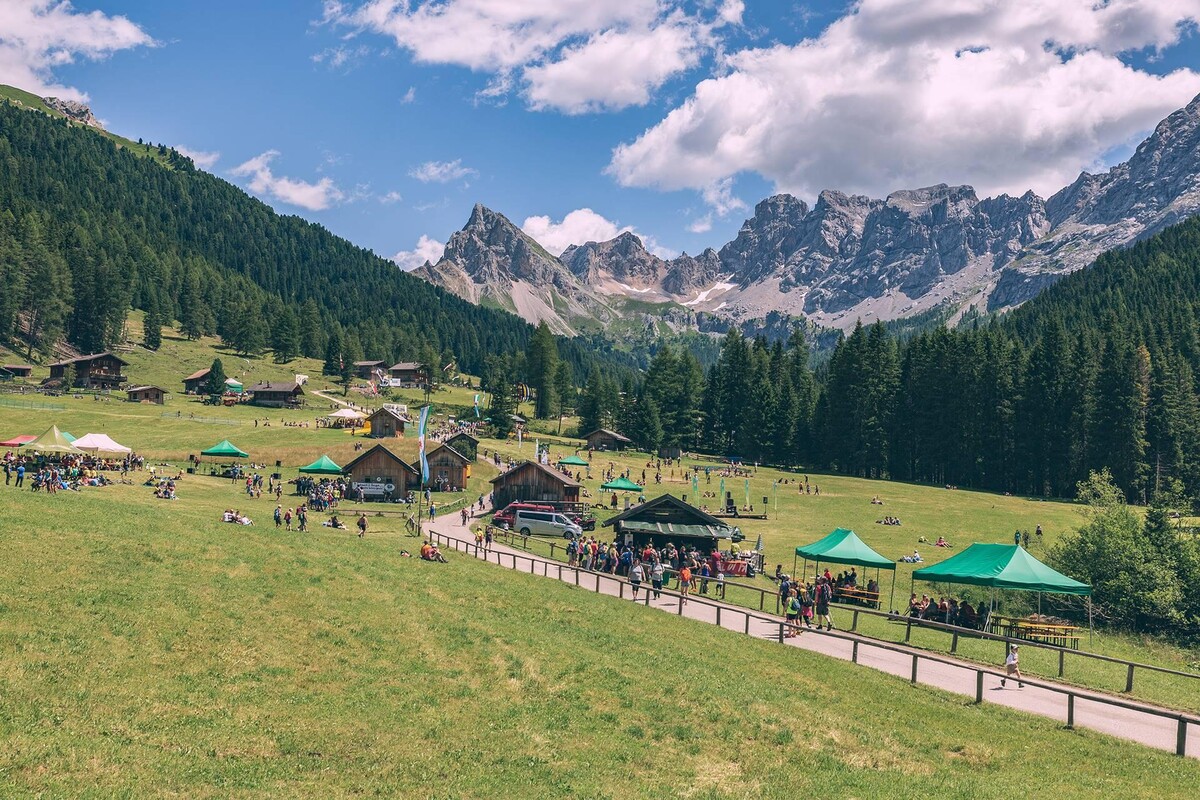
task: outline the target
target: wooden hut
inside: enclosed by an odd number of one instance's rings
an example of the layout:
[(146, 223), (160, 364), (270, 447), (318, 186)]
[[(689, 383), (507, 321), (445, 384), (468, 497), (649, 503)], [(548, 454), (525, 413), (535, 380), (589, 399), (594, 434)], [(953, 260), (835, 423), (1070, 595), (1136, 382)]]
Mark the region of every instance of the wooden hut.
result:
[(451, 446), (459, 453), (473, 462), (478, 456), (478, 450), (479, 440), (473, 436), (465, 432), (461, 432), (445, 440), (445, 444)]
[(146, 385), (129, 388), (127, 391), (127, 398), (128, 402), (143, 403), (165, 404), (166, 391), (159, 387), (151, 385)]
[(258, 406), (285, 408), (298, 408), (303, 405), (304, 392), (300, 384), (294, 380), (289, 382), (261, 382), (247, 389), (252, 398), (251, 403)]
[(376, 371), (385, 369), (385, 362), (381, 360), (364, 360), (353, 362), (354, 374), (361, 379), (369, 379), (374, 377)]
[[(429, 384), (429, 373), (426, 367), (416, 362), (399, 362), (388, 369), (389, 376), (394, 382), (398, 382), (399, 388), (422, 388)], [(398, 383), (393, 383), (394, 387)]]
[(33, 366), (26, 364), (5, 364), (2, 368), (5, 372), (9, 373), (12, 377), (17, 378), (27, 379), (32, 376)]
[(117, 388), (127, 380), (121, 369), (129, 363), (108, 351), (60, 361), (50, 365), (50, 380), (63, 380), (68, 369), (73, 367), (75, 376), (73, 387), (109, 389)]
[(385, 406), (378, 409), (369, 416), (366, 423), (370, 428), (370, 436), (374, 438), (391, 438), (404, 436), (408, 420), (397, 410)]
[(343, 471), (350, 485), (349, 499), (357, 499), (360, 489), (364, 500), (385, 501), (406, 497), (410, 491), (416, 490), (420, 483), (420, 474), (418, 470), (406, 462), (382, 444), (377, 444), (360, 455), (344, 467)]
[(211, 372), (211, 368), (205, 368), (191, 374), (183, 379), (185, 393), (190, 394), (199, 394), (203, 391)]
[(664, 494), (658, 498), (633, 507), (603, 523), (604, 527), (613, 527), (617, 541), (630, 543), (639, 547), (651, 542), (656, 547), (662, 547), (668, 542), (690, 548), (695, 547), (702, 553), (708, 553), (717, 548), (719, 540), (731, 538), (735, 529), (698, 508), (668, 494)]
[(583, 436), (591, 450), (601, 450), (618, 451), (623, 450), (631, 443), (630, 439), (619, 433), (606, 429), (598, 429)]
[(428, 454), (427, 459), (429, 466), (429, 486), (440, 491), (457, 491), (465, 489), (467, 480), (471, 475), (471, 460), (447, 444), (442, 444)]
[(501, 509), (515, 501), (546, 502), (578, 502), (582, 485), (570, 477), (541, 464), (531, 461), (525, 461), (491, 480), (493, 487), (492, 495), (494, 508)]

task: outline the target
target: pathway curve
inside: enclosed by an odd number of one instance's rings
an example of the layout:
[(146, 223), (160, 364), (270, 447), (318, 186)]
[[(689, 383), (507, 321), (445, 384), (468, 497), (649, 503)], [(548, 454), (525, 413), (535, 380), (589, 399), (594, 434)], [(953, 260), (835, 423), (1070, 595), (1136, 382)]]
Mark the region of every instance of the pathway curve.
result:
[[(1162, 750), (1176, 751), (1180, 713), (1121, 698), (1122, 708), (1102, 701), (1112, 697), (1097, 692), (1040, 679), (1027, 681), (1021, 690), (1010, 680), (1006, 688), (1000, 686), (1001, 673), (980, 665), (835, 630), (832, 634), (808, 630), (796, 637), (783, 639), (783, 644), (855, 662), (912, 681), (914, 655), (919, 657), (915, 681), (954, 693), (976, 698), (978, 675), (983, 671), (983, 701), (1065, 722), (1068, 715), (1068, 692), (1074, 695), (1074, 724)], [(464, 542), (458, 548), (487, 561), (509, 567), (516, 558), (516, 570), (573, 584), (578, 580), (586, 589), (631, 602), (630, 585), (619, 577), (584, 571), (580, 574), (563, 564), (496, 543), (488, 553), (474, 554), (473, 534), (454, 515), (425, 524), (425, 529)], [(638, 604), (764, 639), (779, 640), (780, 618), (713, 600), (709, 595), (681, 607), (677, 595), (664, 593), (660, 599), (647, 602), (644, 591)], [(1200, 720), (1188, 716), (1186, 755), (1200, 759)], [(1170, 714), (1171, 718), (1154, 715), (1160, 711)]]

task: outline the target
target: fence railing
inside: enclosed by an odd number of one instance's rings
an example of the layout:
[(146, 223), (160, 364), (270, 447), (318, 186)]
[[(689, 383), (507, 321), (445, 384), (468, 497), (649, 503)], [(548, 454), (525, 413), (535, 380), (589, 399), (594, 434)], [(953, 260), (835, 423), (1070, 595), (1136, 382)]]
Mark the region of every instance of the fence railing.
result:
[[(722, 613), (740, 615), (743, 619), (742, 633), (750, 636), (752, 623), (769, 626), (773, 638), (783, 644), (790, 630), (845, 641), (851, 644), (851, 663), (859, 663), (861, 648), (874, 648), (911, 658), (910, 683), (918, 683), (920, 662), (924, 661), (973, 672), (975, 676), (974, 703), (981, 704), (984, 699), (984, 676), (1007, 678), (1006, 674), (988, 667), (974, 665), (875, 639), (868, 639), (848, 631), (812, 629), (790, 623), (777, 617), (758, 614), (751, 610), (714, 602), (690, 594), (686, 596), (666, 588), (659, 590), (643, 587), (644, 595), (642, 601), (649, 608), (652, 595), (657, 599), (663, 595), (676, 599), (676, 614), (682, 616), (685, 603), (694, 603), (714, 608), (718, 627), (732, 629), (722, 622)], [(576, 586), (602, 593), (602, 580), (617, 584), (617, 599), (624, 599), (628, 582), (621, 577), (524, 554), (502, 552), (431, 529), (426, 532), (438, 546), (447, 545), (458, 551), (489, 561), (494, 557), (496, 565), (503, 566), (506, 558), (514, 571), (523, 571), (518, 562), (529, 562), (528, 574), (540, 575), (564, 581), (564, 570)], [(1065, 696), (1067, 702), (1065, 724), (1069, 730), (1075, 727), (1076, 700), (1080, 699), (1176, 722), (1175, 755), (1186, 756), (1189, 726), (1200, 725), (1200, 718), (1183, 713), (1126, 701), (1106, 695), (1077, 691), (1067, 686), (1049, 683), (1026, 677), (1022, 683)], [(595, 579), (590, 586), (585, 585), (584, 575)]]
[(62, 411), (66, 409), (65, 405), (58, 403), (49, 403), (39, 402), (32, 400), (20, 400), (9, 394), (9, 396), (0, 396), (0, 407), (28, 410), (53, 411)]
[[(836, 604), (836, 608), (852, 613), (852, 623), (847, 630), (858, 633), (860, 615), (882, 619), (890, 623), (904, 624), (904, 643), (910, 643), (913, 628), (945, 633), (951, 637), (947, 652), (957, 654), (960, 639), (967, 638), (1017, 644), (1023, 647), (1047, 651), (1057, 655), (1057, 677), (1066, 678), (1066, 656), (1118, 665), (1125, 668), (1123, 692), (1128, 694), (1134, 692), (1136, 671), (1141, 671), (1168, 675), (1200, 681), (1200, 674), (1181, 671), (1161, 666), (1130, 661), (1093, 652), (1007, 636), (930, 620), (924, 620), (860, 606)], [(732, 581), (727, 578), (720, 585), (721, 599), (765, 612), (773, 605), (775, 615), (781, 614), (781, 600), (778, 591)], [(512, 546), (531, 551), (533, 546), (548, 546), (551, 559), (559, 551), (566, 560), (566, 546), (557, 542), (528, 537), (492, 526), (493, 534)], [(717, 583), (715, 578), (709, 578), (711, 584)], [(878, 641), (886, 641), (875, 637), (868, 637)]]

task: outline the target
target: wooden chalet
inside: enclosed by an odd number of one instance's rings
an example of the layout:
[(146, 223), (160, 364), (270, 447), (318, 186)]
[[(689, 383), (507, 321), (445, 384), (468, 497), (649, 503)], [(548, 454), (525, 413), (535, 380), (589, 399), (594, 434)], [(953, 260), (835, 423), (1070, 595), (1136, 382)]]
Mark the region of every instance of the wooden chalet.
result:
[(403, 437), (409, 421), (395, 409), (385, 406), (378, 409), (367, 418), (366, 423), (370, 428), (370, 436), (374, 438), (386, 438)]
[(376, 444), (346, 465), (342, 470), (349, 483), (349, 499), (358, 499), (360, 489), (363, 499), (373, 501), (389, 501), (406, 497), (410, 492), (420, 488), (420, 472), (382, 444)]
[(470, 434), (465, 432), (461, 432), (445, 440), (445, 444), (451, 446), (458, 452), (473, 462), (478, 456), (479, 440)]
[(398, 381), (401, 388), (422, 388), (430, 383), (428, 368), (416, 362), (400, 362), (387, 369), (390, 378), (394, 381)]
[(619, 451), (624, 449), (631, 444), (631, 440), (623, 435), (614, 431), (606, 429), (598, 429), (584, 436), (590, 450), (600, 450)]
[(492, 497), (494, 509), (502, 509), (514, 501), (547, 502), (579, 502), (582, 485), (572, 478), (544, 465), (531, 461), (526, 461), (490, 480), (493, 486)]
[(702, 553), (708, 553), (719, 547), (719, 540), (731, 538), (736, 529), (696, 507), (667, 493), (650, 501), (633, 507), (603, 523), (604, 527), (613, 527), (616, 541), (631, 543), (637, 548), (649, 543), (660, 548), (669, 542), (696, 548)]
[(303, 404), (304, 393), (300, 383), (293, 381), (288, 382), (261, 382), (245, 389), (251, 394), (251, 405), (281, 408), (300, 408)]
[(50, 380), (63, 380), (68, 369), (73, 367), (75, 372), (74, 387), (108, 389), (117, 388), (128, 380), (122, 372), (122, 368), (128, 365), (128, 362), (111, 352), (98, 353), (60, 361), (50, 365)]
[(204, 368), (184, 378), (183, 382), (185, 393), (190, 394), (201, 394), (211, 372), (211, 368)]
[(362, 361), (357, 361), (353, 362), (354, 373), (357, 378), (364, 379), (368, 379), (372, 378), (377, 370), (385, 370), (385, 362), (381, 360), (366, 360)]
[(459, 491), (465, 489), (467, 480), (471, 475), (471, 460), (447, 444), (442, 444), (427, 455), (430, 476), (428, 486), (439, 491)]
[(6, 364), (0, 368), (14, 378), (20, 378), (27, 379), (32, 376), (33, 366), (26, 364)]
[(165, 402), (166, 391), (159, 387), (151, 385), (146, 385), (129, 388), (127, 391), (127, 400), (130, 402), (164, 404)]

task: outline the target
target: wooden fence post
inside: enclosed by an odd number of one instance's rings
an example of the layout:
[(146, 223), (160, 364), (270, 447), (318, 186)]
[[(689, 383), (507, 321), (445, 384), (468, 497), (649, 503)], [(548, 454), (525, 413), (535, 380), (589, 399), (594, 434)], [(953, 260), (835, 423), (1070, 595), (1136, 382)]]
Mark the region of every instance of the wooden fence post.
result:
[(1059, 650), (1058, 655), (1058, 677), (1064, 677), (1064, 664), (1065, 650)]
[(782, 643), (784, 642), (785, 634), (785, 623), (781, 622), (780, 621), (779, 626), (778, 642)]
[(1130, 663), (1127, 668), (1126, 684), (1125, 689), (1125, 693), (1132, 693), (1134, 682), (1134, 664)]
[(1176, 751), (1176, 755), (1181, 756), (1186, 756), (1187, 720), (1181, 716), (1178, 721)]
[(618, 582), (619, 590), (619, 599), (623, 599), (624, 595), (624, 582)]
[(912, 625), (911, 616), (906, 621), (906, 627), (905, 638), (904, 640), (907, 644), (910, 640), (911, 632)]
[(952, 653), (956, 653), (958, 641), (959, 641), (959, 635), (957, 632), (953, 632), (952, 641), (950, 651)]
[(721, 617), (722, 607), (718, 604), (716, 607), (716, 624), (718, 627), (722, 627), (721, 622)]
[(744, 633), (749, 636), (750, 620), (750, 616), (747, 611), (745, 614), (745, 622)]
[(1075, 705), (1075, 695), (1072, 693), (1068, 693), (1067, 714), (1066, 729), (1074, 729)]
[(854, 640), (852, 646), (851, 662), (856, 664), (858, 663), (859, 651), (859, 640)]
[(975, 703), (980, 704), (983, 702), (983, 690), (984, 674), (982, 670), (977, 670), (976, 679), (976, 690)]
[(911, 680), (912, 683), (917, 683), (918, 667), (919, 656), (917, 654), (913, 654), (912, 657)]
[(853, 610), (852, 624), (850, 630), (852, 632), (856, 632), (859, 618), (859, 613), (858, 609)]

